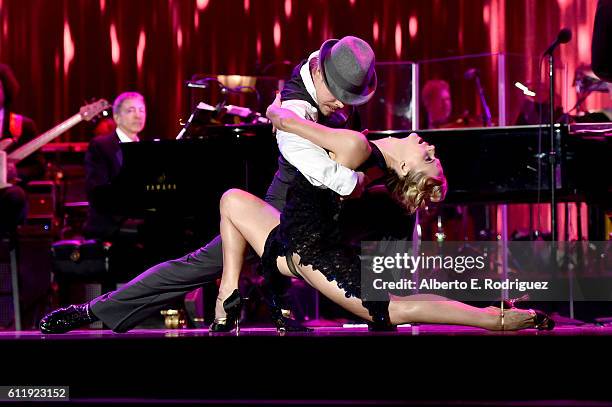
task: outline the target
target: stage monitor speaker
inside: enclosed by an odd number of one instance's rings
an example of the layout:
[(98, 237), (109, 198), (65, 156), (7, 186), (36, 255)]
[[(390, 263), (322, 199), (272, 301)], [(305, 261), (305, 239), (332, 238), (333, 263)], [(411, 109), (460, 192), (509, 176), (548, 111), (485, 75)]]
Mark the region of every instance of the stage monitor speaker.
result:
[(56, 188), (53, 181), (32, 181), (28, 183), (26, 188), (28, 193), (28, 218), (40, 218), (40, 217), (53, 219), (56, 208)]

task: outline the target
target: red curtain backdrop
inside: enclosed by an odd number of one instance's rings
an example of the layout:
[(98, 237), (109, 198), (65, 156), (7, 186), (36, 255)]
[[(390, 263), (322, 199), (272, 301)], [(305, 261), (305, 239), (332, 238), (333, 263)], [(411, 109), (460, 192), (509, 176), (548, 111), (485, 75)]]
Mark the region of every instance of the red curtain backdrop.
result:
[[(123, 90), (137, 90), (145, 95), (149, 110), (146, 137), (173, 138), (179, 130), (178, 122), (187, 108), (187, 92), (182, 82), (196, 73), (259, 74), (266, 65), (286, 60), (296, 63), (328, 38), (356, 34), (371, 43), (379, 61), (417, 60), (489, 52), (505, 52), (539, 55), (555, 37), (560, 28), (566, 26), (574, 31), (572, 43), (562, 46), (559, 56), (567, 64), (571, 82), (575, 66), (590, 62), (590, 45), (596, 0), (265, 0), (0, 0), (0, 61), (12, 65), (23, 88), (16, 102), (16, 110), (33, 117), (41, 131), (70, 116), (89, 98), (104, 97), (110, 100)], [(82, 127), (61, 138), (65, 141), (87, 140), (86, 130)], [(589, 107), (593, 108), (609, 102), (608, 96), (599, 94), (589, 97)], [(575, 99), (574, 91), (562, 94), (564, 106), (572, 106)], [(278, 64), (267, 73), (279, 73)], [(462, 100), (454, 100), (454, 105), (460, 107)]]
[[(188, 94), (183, 81), (198, 73), (258, 75), (271, 64), (268, 74), (279, 74), (284, 60), (298, 63), (326, 39), (355, 34), (372, 44), (378, 61), (413, 61), (481, 53), (504, 52), (538, 56), (556, 36), (560, 28), (569, 27), (575, 33), (572, 42), (562, 46), (558, 55), (567, 66), (566, 80), (572, 81), (575, 68), (583, 63), (590, 64), (590, 46), (597, 0), (193, 0), (0, 0), (0, 61), (11, 65), (21, 83), (21, 92), (14, 105), (15, 110), (33, 118), (42, 132), (75, 113), (86, 99), (103, 97), (111, 100), (122, 91), (135, 90), (145, 94), (149, 113), (144, 138), (174, 138), (179, 130), (179, 119), (186, 117)], [(61, 141), (87, 141), (91, 136), (86, 126), (81, 125), (62, 137)], [(458, 108), (477, 105), (475, 94), (456, 92), (452, 104)], [(595, 94), (588, 98), (587, 107), (592, 109), (611, 104), (608, 94)], [(509, 215), (518, 223), (528, 220), (529, 207), (516, 206)], [(563, 92), (558, 88), (565, 109), (574, 105), (575, 91)], [(495, 73), (483, 72), (485, 87), (495, 93)], [(547, 206), (534, 213), (540, 223), (549, 223)], [(520, 74), (527, 79), (535, 74), (527, 69)], [(570, 233), (576, 236), (575, 222)]]

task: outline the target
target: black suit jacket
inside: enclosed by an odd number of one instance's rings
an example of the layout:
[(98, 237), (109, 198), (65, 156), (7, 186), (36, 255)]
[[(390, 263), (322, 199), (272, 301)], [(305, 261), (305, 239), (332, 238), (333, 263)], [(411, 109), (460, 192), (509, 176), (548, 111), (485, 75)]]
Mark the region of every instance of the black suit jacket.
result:
[(122, 164), (122, 156), (119, 138), (116, 132), (107, 135), (97, 136), (90, 141), (85, 157), (86, 185), (85, 183), (86, 191), (90, 206), (87, 220), (84, 227), (85, 237), (106, 239), (111, 237), (117, 233), (121, 224), (121, 218), (105, 213), (104, 209), (99, 202), (98, 196), (103, 189), (118, 175)]

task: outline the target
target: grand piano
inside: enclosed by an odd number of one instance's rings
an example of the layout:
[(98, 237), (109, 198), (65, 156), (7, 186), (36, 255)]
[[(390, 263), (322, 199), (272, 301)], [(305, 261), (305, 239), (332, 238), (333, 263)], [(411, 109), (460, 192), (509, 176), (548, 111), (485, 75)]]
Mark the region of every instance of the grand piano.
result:
[[(442, 162), (449, 185), (449, 190), (446, 203), (510, 203), (545, 202), (550, 199), (550, 163), (547, 156), (550, 151), (550, 133), (548, 125), (428, 130), (419, 130), (418, 134), (425, 140), (436, 147), (436, 154)], [(556, 170), (558, 199), (562, 201), (579, 201), (598, 202), (609, 205), (612, 197), (612, 184), (610, 180), (610, 161), (612, 157), (612, 123), (556, 125), (555, 131), (557, 163)], [(373, 139), (391, 136), (400, 138), (409, 135), (412, 131), (380, 131), (367, 134)]]
[[(550, 130), (548, 125), (428, 130), (419, 130), (418, 134), (431, 144), (436, 145), (436, 154), (442, 162), (449, 186), (449, 190), (444, 205), (483, 203), (545, 203), (551, 200)], [(593, 240), (605, 240), (604, 216), (612, 207), (612, 187), (610, 165), (612, 154), (612, 123), (557, 124), (555, 128), (556, 184), (556, 202), (585, 202), (589, 204), (589, 237)], [(406, 137), (412, 131), (381, 131), (368, 133), (370, 138)]]
[(122, 143), (121, 148), (123, 165), (118, 175), (111, 184), (96, 189), (91, 203), (109, 213), (134, 218), (143, 218), (161, 227), (174, 229), (189, 228), (194, 248), (218, 233), (220, 196), (229, 188), (241, 188), (260, 196), (264, 195), (277, 167), (278, 150), (270, 125), (230, 125), (210, 126), (193, 138), (177, 140), (142, 141), (138, 143)]

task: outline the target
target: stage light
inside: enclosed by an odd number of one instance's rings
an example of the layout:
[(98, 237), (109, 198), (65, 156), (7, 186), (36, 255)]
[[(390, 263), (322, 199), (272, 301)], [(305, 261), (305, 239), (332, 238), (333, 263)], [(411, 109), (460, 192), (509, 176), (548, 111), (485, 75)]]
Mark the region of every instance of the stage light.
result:
[(402, 31), (401, 26), (399, 22), (396, 23), (395, 32), (395, 48), (396, 56), (399, 58), (401, 56), (402, 46)]
[(409, 33), (411, 38), (415, 38), (417, 34), (418, 30), (418, 21), (416, 17), (417, 16), (411, 16), (409, 20)]
[(209, 0), (197, 0), (197, 9), (201, 11), (205, 10), (209, 3)]
[(75, 50), (74, 43), (72, 39), (69, 25), (67, 21), (65, 21), (64, 28), (63, 38), (64, 58), (64, 74), (67, 75), (68, 73), (69, 67), (74, 58)]
[(285, 16), (288, 18), (290, 18), (292, 13), (292, 1), (290, 0), (285, 0), (284, 7)]
[(280, 24), (277, 19), (274, 25), (273, 32), (274, 43), (276, 48), (277, 48), (280, 46), (281, 36), (281, 29)]
[(114, 23), (112, 23), (110, 27), (111, 47), (111, 55), (113, 64), (118, 64), (120, 60), (120, 47), (117, 36), (116, 29)]
[(137, 47), (137, 67), (140, 72), (142, 70), (143, 62), (144, 52), (146, 45), (146, 36), (144, 30), (145, 29), (141, 29), (139, 36), (139, 39)]
[(373, 23), (373, 38), (374, 42), (378, 42), (379, 36), (379, 25), (377, 20), (376, 19)]

